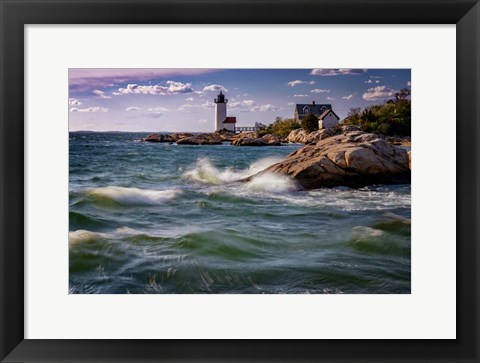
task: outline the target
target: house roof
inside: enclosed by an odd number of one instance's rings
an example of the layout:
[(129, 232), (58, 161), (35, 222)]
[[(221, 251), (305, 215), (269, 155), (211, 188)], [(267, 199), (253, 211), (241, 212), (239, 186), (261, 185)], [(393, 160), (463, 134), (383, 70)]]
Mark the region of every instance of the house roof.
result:
[(333, 109), (332, 108), (331, 104), (316, 104), (311, 103), (313, 104), (296, 104), (296, 109), (299, 115), (303, 114), (303, 110), (305, 106), (308, 106), (310, 110), (310, 113), (312, 113), (316, 115), (320, 115), (324, 113), (325, 109), (329, 110)]
[(236, 123), (236, 117), (226, 117), (226, 119), (222, 122), (225, 123)]
[(322, 121), (324, 117), (325, 118), (331, 111), (335, 117), (339, 120), (340, 119), (333, 110), (329, 109), (325, 111), (319, 116), (320, 121), (321, 119)]

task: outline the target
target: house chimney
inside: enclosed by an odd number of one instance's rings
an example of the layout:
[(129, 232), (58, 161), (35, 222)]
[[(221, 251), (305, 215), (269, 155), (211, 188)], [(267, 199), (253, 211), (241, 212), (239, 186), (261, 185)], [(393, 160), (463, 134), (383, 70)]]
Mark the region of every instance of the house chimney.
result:
[(312, 101), (312, 105), (314, 106), (315, 105), (315, 101)]

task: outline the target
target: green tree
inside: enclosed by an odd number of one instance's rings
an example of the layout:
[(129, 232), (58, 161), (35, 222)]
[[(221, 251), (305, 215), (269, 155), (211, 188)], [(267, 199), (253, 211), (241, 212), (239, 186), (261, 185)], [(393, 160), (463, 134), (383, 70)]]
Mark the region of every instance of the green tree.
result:
[(318, 119), (314, 114), (310, 113), (309, 113), (302, 119), (301, 123), (301, 127), (307, 132), (312, 132), (318, 130)]
[(293, 130), (301, 127), (291, 118), (283, 119), (281, 117), (277, 117), (276, 120), (265, 128), (259, 131), (259, 135), (262, 136), (266, 134), (273, 134), (283, 138), (288, 136), (288, 134)]

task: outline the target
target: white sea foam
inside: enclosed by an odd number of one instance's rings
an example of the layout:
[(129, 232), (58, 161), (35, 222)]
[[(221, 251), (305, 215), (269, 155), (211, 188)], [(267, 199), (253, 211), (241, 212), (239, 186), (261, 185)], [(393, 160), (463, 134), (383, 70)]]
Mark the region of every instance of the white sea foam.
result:
[(264, 173), (257, 176), (247, 183), (247, 189), (254, 191), (263, 191), (275, 193), (279, 193), (290, 192), (298, 190), (298, 186), (287, 176), (269, 173)]
[(108, 199), (123, 205), (159, 205), (176, 197), (180, 192), (180, 190), (173, 189), (163, 190), (146, 190), (135, 188), (129, 188), (113, 186), (92, 189), (87, 192), (90, 196)]
[(75, 245), (81, 243), (87, 243), (93, 241), (102, 235), (102, 233), (99, 233), (86, 230), (75, 230), (77, 231), (73, 231), (69, 232), (69, 246)]
[(221, 170), (214, 166), (208, 158), (201, 158), (197, 160), (196, 166), (192, 169), (186, 171), (183, 175), (185, 178), (207, 184), (219, 185), (231, 182), (238, 181), (253, 175), (267, 168), (280, 160), (280, 157), (266, 157), (253, 162), (247, 169), (240, 170), (236, 170), (232, 168), (228, 168)]

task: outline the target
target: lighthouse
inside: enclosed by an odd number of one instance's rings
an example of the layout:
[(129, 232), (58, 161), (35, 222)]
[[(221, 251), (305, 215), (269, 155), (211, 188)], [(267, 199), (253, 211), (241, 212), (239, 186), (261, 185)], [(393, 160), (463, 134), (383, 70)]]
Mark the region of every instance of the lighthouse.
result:
[(228, 101), (225, 97), (221, 91), (214, 100), (215, 104), (215, 131), (228, 130), (226, 131), (235, 132), (236, 126), (236, 117), (227, 117), (227, 105)]
[(222, 92), (221, 90), (219, 94), (218, 94), (216, 99), (214, 99), (215, 105), (215, 131), (219, 131), (223, 129), (224, 128), (224, 124), (223, 123), (225, 120), (227, 116), (227, 107), (228, 99), (225, 99), (225, 97)]

